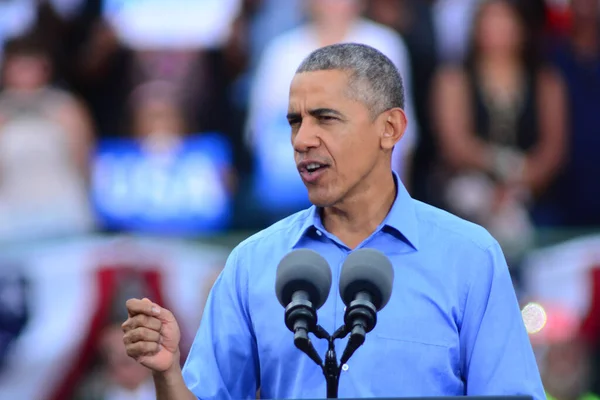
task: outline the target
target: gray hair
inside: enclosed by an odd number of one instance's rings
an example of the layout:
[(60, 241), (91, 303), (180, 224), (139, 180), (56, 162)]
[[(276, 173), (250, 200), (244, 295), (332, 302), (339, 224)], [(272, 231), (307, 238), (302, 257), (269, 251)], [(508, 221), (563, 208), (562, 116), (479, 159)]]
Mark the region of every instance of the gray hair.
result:
[(350, 96), (366, 105), (374, 117), (386, 110), (398, 107), (404, 109), (405, 100), (403, 82), (399, 72), (391, 60), (378, 50), (366, 45), (354, 43), (341, 43), (320, 48), (313, 52), (303, 60), (296, 72), (297, 73), (327, 70), (342, 70), (350, 72), (349, 81)]

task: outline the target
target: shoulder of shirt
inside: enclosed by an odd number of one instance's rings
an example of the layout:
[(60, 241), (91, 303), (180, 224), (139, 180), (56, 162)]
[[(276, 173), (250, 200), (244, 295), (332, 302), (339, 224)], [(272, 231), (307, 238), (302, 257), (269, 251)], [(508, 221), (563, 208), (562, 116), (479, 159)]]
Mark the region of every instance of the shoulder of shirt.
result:
[(496, 240), (484, 227), (461, 218), (449, 212), (417, 200), (413, 200), (415, 209), (417, 216), (421, 236), (433, 237), (431, 229), (445, 234), (448, 240), (453, 240), (463, 245), (469, 245), (480, 250), (485, 251), (499, 244)]
[(234, 250), (235, 252), (246, 251), (250, 251), (256, 247), (259, 243), (264, 243), (265, 240), (271, 243), (273, 239), (283, 242), (299, 234), (301, 229), (305, 224), (307, 218), (311, 218), (312, 214), (310, 208), (308, 208), (293, 214), (252, 235), (237, 245)]

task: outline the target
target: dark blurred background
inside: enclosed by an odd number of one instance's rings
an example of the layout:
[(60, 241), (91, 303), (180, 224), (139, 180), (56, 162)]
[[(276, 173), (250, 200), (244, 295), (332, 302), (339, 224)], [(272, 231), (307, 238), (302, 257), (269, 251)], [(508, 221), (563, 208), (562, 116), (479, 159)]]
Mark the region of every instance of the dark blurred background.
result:
[(301, 59), (320, 46), (347, 41), (364, 43), (379, 49), (396, 64), (405, 80), (409, 127), (394, 156), (393, 165), (414, 197), (485, 226), (503, 246), (549, 397), (556, 400), (599, 399), (600, 362), (600, 0), (0, 0), (0, 399), (64, 400), (154, 400), (150, 374), (125, 355), (120, 332), (127, 297), (148, 297), (173, 310), (183, 327), (185, 353), (199, 324), (206, 295), (230, 251), (240, 241), (277, 220), (309, 205), (305, 189), (295, 169), (286, 116), (289, 84)]

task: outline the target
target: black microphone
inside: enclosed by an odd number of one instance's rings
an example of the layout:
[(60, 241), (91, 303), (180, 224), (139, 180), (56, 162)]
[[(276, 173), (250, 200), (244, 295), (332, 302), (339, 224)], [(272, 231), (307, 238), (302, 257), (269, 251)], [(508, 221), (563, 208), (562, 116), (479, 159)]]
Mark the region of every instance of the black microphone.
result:
[(345, 328), (350, 334), (349, 342), (340, 361), (342, 365), (348, 360), (354, 351), (364, 343), (366, 333), (370, 332), (375, 327), (377, 320), (377, 314), (388, 302), (391, 296), (394, 277), (394, 271), (390, 261), (382, 252), (372, 249), (360, 249), (351, 253), (343, 263), (339, 284), (340, 295), (346, 307), (344, 319)]
[(316, 312), (326, 301), (330, 291), (332, 279), (331, 270), (326, 260), (316, 252), (308, 249), (298, 249), (287, 254), (279, 263), (276, 274), (275, 292), (280, 303), (285, 309), (285, 323), (288, 329), (294, 333), (294, 342), (297, 347), (306, 353), (316, 362), (320, 365), (322, 361), (312, 346), (308, 337), (308, 332), (314, 332), (317, 325), (317, 316)]

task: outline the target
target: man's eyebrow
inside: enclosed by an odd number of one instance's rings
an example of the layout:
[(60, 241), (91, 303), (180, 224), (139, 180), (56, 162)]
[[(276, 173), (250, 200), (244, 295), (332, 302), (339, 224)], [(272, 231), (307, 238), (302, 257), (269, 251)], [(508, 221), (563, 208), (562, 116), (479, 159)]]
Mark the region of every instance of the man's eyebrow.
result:
[[(336, 110), (327, 108), (318, 108), (316, 109), (312, 109), (307, 112), (311, 115), (316, 118), (328, 115), (332, 115), (336, 116), (340, 118), (344, 118), (343, 114)], [(287, 121), (296, 121), (302, 118), (300, 112), (287, 112)]]
[(309, 114), (314, 117), (318, 117), (328, 115), (334, 115), (338, 117), (343, 118), (344, 116), (338, 111), (333, 109), (325, 108), (320, 108), (316, 109), (312, 109), (308, 111)]

